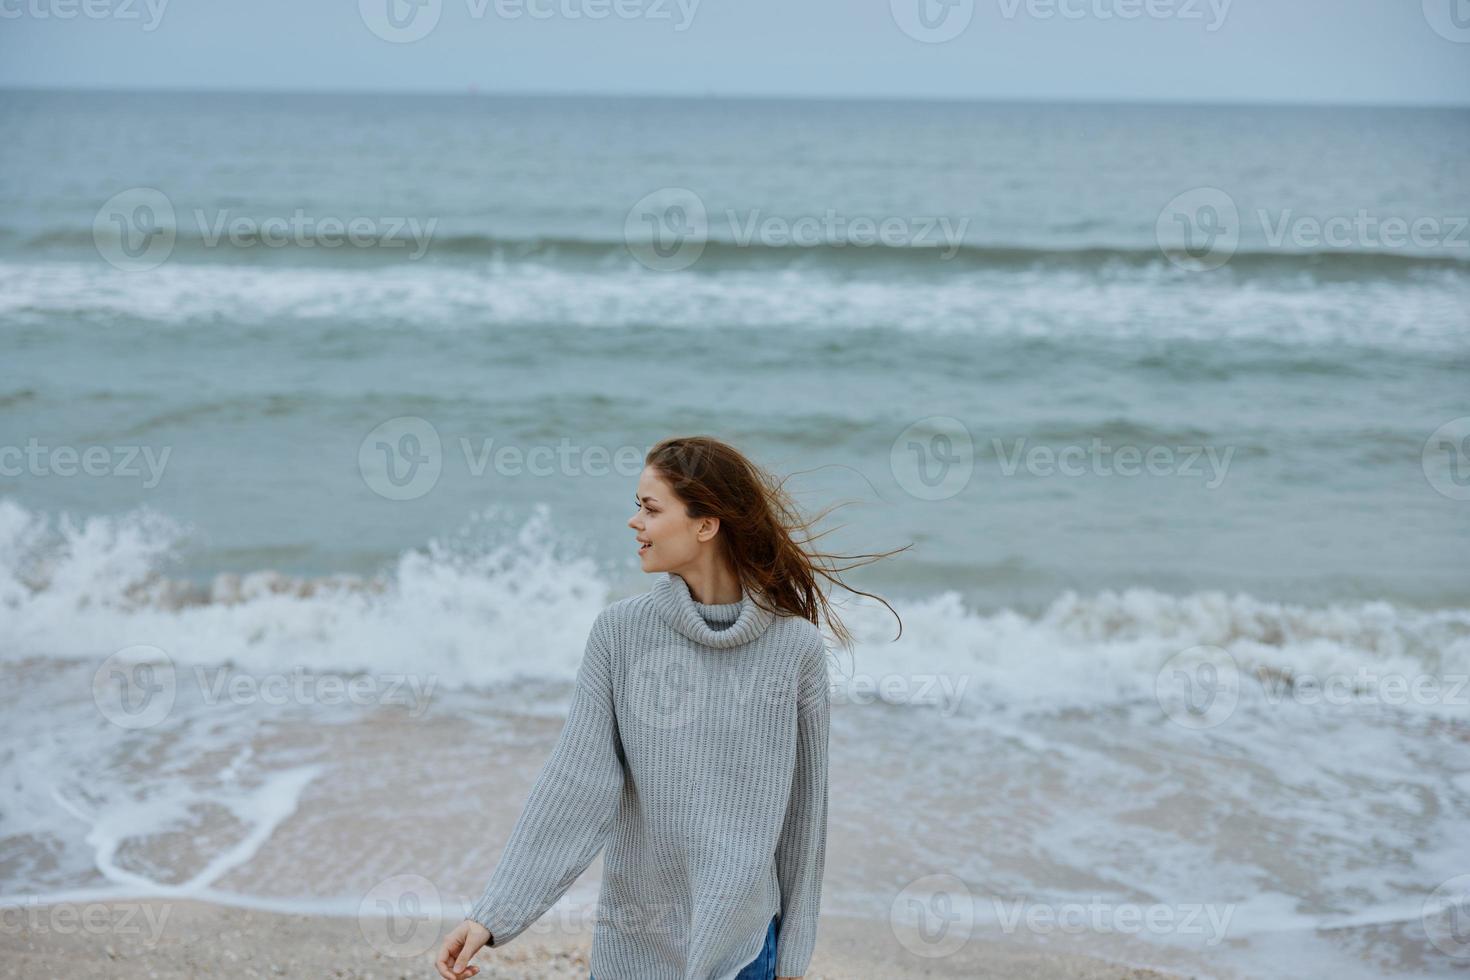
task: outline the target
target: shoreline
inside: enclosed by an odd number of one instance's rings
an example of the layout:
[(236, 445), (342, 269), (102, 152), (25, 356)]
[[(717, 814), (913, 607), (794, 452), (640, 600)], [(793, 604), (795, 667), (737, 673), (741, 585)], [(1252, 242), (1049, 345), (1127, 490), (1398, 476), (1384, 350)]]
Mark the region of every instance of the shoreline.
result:
[[(0, 939), (0, 979), (96, 974), (115, 980), (171, 980), (223, 974), (238, 978), (302, 978), (306, 980), (408, 980), (438, 977), (430, 961), (440, 938), (454, 923), (426, 917), (400, 942), (369, 936), (356, 917), (276, 912), (197, 899), (155, 897), (68, 905), (41, 904), (5, 907)], [(1180, 980), (1188, 976), (1084, 955), (1038, 951), (1016, 943), (971, 937), (959, 951), (945, 957), (923, 958), (906, 951), (889, 931), (863, 920), (824, 916), (807, 980), (900, 980), (904, 978), (988, 978), (1015, 980)], [(587, 980), (592, 935), (558, 930), (549, 915), (505, 947), (484, 950), (475, 958), (482, 980)]]

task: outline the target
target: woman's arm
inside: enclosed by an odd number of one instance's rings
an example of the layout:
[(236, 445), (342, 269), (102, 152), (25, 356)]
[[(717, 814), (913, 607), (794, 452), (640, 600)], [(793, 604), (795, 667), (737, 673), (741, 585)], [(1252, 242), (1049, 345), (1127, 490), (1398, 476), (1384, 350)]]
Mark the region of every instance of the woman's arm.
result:
[(800, 977), (805, 974), (815, 946), (825, 855), (828, 790), (829, 683), (825, 647), (819, 643), (814, 653), (809, 652), (801, 674), (798, 690), (797, 754), (790, 800), (776, 852), (777, 871), (782, 897), (775, 972), (778, 977)]
[(569, 888), (600, 851), (617, 812), (623, 783), (623, 754), (612, 700), (611, 655), (604, 611), (594, 623), (579, 670), (571, 708), (564, 727), (531, 792), (488, 885), (467, 916), (490, 931), (490, 946), (499, 947), (509, 943), (544, 914)]

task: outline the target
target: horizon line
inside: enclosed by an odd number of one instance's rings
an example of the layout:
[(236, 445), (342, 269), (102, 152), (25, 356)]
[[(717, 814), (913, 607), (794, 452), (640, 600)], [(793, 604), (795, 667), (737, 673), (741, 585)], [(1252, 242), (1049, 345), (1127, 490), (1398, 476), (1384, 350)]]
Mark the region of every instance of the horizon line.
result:
[(864, 93), (824, 94), (739, 92), (621, 92), (531, 89), (481, 89), (475, 84), (456, 89), (440, 88), (401, 90), (358, 88), (256, 88), (236, 87), (33, 85), (0, 83), (0, 92), (38, 92), (103, 94), (139, 94), (365, 96), (470, 98), (587, 99), (662, 101), (875, 102), (965, 104), (1029, 104), (1227, 108), (1353, 108), (1470, 109), (1470, 102), (1380, 102), (1154, 99), (1123, 97), (988, 96), (980, 95), (886, 94)]

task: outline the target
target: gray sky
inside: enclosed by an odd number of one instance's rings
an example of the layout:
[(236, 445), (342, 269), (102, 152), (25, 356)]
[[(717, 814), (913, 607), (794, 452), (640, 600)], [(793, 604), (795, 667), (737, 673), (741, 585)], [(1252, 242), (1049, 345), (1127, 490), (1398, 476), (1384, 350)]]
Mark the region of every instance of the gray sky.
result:
[(1470, 0), (0, 0), (0, 86), (217, 88), (406, 91), (506, 91), (758, 95), (1470, 104)]

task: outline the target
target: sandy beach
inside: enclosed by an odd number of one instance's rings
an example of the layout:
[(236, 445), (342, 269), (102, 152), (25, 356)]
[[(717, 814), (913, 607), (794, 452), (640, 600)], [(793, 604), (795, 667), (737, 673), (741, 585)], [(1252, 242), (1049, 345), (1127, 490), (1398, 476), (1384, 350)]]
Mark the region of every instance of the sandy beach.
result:
[[(391, 956), (367, 940), (356, 919), (278, 913), (185, 900), (110, 903), (106, 915), (96, 906), (75, 906), (62, 916), (58, 905), (7, 909), (0, 935), (0, 978), (24, 978), (88, 976), (120, 980), (166, 980), (207, 977), (360, 980), (410, 980), (435, 976), (429, 955)], [(1010, 980), (1160, 980), (1184, 976), (1073, 955), (1041, 953), (973, 938), (954, 955), (929, 960), (907, 953), (887, 930), (865, 922), (825, 917), (808, 980), (900, 980), (904, 978), (1006, 978)], [(482, 951), (476, 960), (484, 980), (586, 980), (591, 936), (569, 936), (548, 930), (525, 934), (501, 950)], [(93, 909), (86, 917), (95, 927), (81, 926), (83, 908)]]

